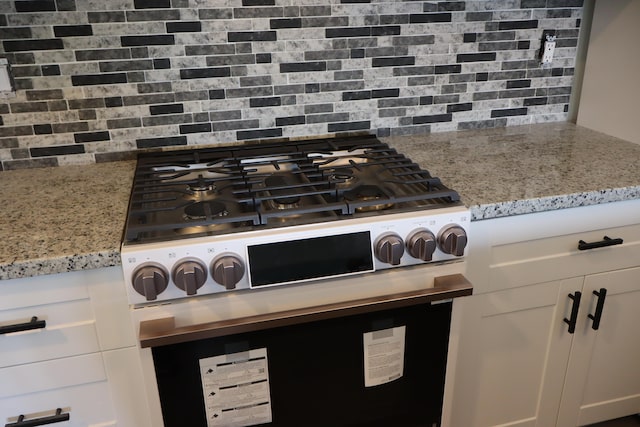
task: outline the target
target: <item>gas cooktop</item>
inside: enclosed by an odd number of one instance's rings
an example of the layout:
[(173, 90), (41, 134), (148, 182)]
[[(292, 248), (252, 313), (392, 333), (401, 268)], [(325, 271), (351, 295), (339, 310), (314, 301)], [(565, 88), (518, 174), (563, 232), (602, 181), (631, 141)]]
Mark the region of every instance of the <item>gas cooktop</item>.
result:
[(461, 260), (465, 254), (469, 216), (458, 195), (412, 161), (372, 136), (361, 136), (281, 143), (255, 144), (140, 154), (135, 173), (122, 252), (123, 268), (131, 305), (190, 297), (269, 288), (275, 286), (301, 284), (401, 267)]
[(148, 153), (139, 155), (131, 196), (124, 240), (125, 245), (234, 233), (244, 231), (303, 224), (460, 205), (459, 195), (400, 153), (372, 136), (361, 136), (300, 141), (277, 144), (257, 144)]

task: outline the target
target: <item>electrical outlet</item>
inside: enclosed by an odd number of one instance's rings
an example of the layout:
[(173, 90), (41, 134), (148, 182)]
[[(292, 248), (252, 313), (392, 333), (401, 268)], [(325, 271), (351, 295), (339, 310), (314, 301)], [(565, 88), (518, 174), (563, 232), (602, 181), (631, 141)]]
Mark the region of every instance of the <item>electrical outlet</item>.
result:
[(544, 30), (542, 35), (542, 39), (541, 46), (539, 54), (539, 59), (540, 63), (543, 68), (550, 68), (552, 63), (555, 49), (556, 45), (556, 39), (555, 30)]
[(547, 41), (544, 42), (542, 57), (542, 64), (550, 64), (553, 60), (554, 53), (556, 44), (555, 40), (555, 36), (548, 36)]
[(0, 92), (9, 92), (13, 91), (13, 87), (10, 70), (8, 62), (6, 58), (0, 58)]

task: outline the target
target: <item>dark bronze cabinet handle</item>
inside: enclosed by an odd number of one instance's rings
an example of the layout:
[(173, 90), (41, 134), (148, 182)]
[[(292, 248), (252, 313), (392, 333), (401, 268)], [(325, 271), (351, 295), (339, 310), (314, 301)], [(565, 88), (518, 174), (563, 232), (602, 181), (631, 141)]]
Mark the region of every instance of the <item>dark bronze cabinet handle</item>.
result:
[(577, 320), (578, 312), (579, 307), (581, 298), (581, 292), (576, 290), (575, 294), (568, 294), (568, 296), (573, 302), (570, 317), (570, 319), (564, 318), (564, 322), (569, 325), (568, 330), (569, 333), (572, 334), (574, 333)]
[(607, 292), (606, 288), (602, 288), (598, 291), (593, 290), (593, 294), (597, 296), (598, 298), (596, 306), (595, 313), (593, 314), (588, 314), (588, 318), (592, 319), (593, 323), (592, 324), (592, 330), (598, 330), (601, 319), (602, 314)]
[(0, 328), (0, 335), (5, 334), (24, 331), (38, 329), (42, 329), (46, 327), (46, 320), (40, 320), (34, 315), (29, 322), (17, 324), (2, 326)]
[(603, 236), (603, 240), (595, 242), (587, 242), (580, 240), (578, 244), (578, 250), (587, 250), (604, 247), (622, 244), (624, 240), (620, 238), (616, 238), (612, 239), (607, 236)]
[(17, 422), (13, 423), (5, 424), (5, 427), (32, 427), (50, 424), (66, 421), (70, 419), (70, 413), (62, 413), (62, 408), (57, 408), (55, 415), (32, 419), (33, 420), (24, 420), (24, 415), (19, 415)]

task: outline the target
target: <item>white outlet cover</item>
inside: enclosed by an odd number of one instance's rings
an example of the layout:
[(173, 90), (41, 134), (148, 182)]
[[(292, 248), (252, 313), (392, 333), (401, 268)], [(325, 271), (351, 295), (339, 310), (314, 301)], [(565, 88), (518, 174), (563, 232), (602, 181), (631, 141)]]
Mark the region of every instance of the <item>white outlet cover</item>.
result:
[(553, 57), (556, 43), (548, 41), (544, 43), (544, 49), (542, 59), (542, 63), (545, 64), (551, 63), (553, 61)]
[(8, 62), (6, 58), (0, 58), (0, 92), (12, 92), (13, 90), (11, 83), (11, 80), (9, 74), (9, 67)]

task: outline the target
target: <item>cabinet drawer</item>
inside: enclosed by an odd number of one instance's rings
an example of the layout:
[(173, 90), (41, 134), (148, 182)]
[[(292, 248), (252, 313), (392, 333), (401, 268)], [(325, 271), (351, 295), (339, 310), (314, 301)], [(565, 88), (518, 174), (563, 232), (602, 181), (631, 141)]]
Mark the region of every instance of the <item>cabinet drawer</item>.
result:
[(17, 333), (0, 334), (0, 367), (8, 366), (136, 345), (137, 340), (133, 331), (120, 267), (89, 270), (0, 281), (0, 327), (29, 323), (32, 318), (46, 322), (46, 327)]
[[(634, 200), (500, 218), (473, 222), (470, 227), (469, 254), (467, 261), (467, 274), (474, 284), (474, 293), (477, 294), (574, 277), (632, 267), (640, 265), (640, 199)], [(594, 243), (605, 241), (605, 236), (611, 239), (621, 239), (623, 243), (579, 251), (579, 242)]]
[(54, 415), (57, 408), (70, 415), (70, 420), (60, 424), (66, 426), (87, 426), (98, 425), (103, 426), (116, 425), (112, 401), (107, 382), (101, 354), (86, 355), (0, 369), (0, 384), (4, 384), (0, 391), (0, 418), (2, 425), (16, 421), (20, 415), (24, 415), (26, 420)]
[(87, 284), (84, 276), (77, 274), (58, 274), (56, 275), (50, 275), (36, 276), (27, 278), (13, 279), (0, 282), (0, 311), (24, 307), (37, 306), (55, 303), (75, 300), (88, 299), (89, 295), (87, 288)]
[[(491, 290), (496, 290), (609, 271), (633, 267), (640, 263), (640, 224), (622, 227), (608, 228), (585, 232), (574, 233), (540, 239), (494, 246), (491, 253), (489, 282)], [(593, 245), (617, 243), (612, 245), (583, 250), (578, 248), (581, 241)], [(621, 239), (623, 243), (619, 244), (612, 239)], [(613, 240), (605, 240), (605, 236)]]
[(33, 316), (46, 323), (45, 327), (19, 332), (8, 333), (0, 335), (0, 347), (4, 350), (0, 351), (0, 367), (10, 366), (99, 351), (99, 348), (94, 316), (90, 301), (85, 299), (42, 305), (0, 311), (0, 326), (29, 323)]

